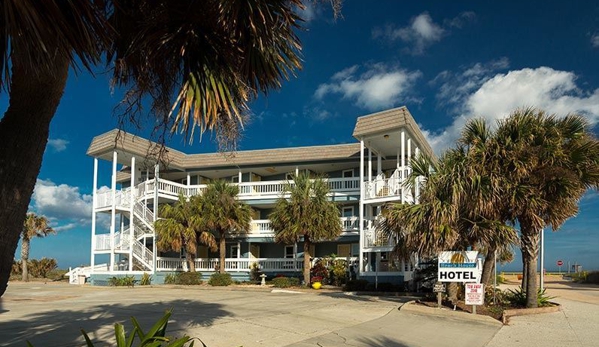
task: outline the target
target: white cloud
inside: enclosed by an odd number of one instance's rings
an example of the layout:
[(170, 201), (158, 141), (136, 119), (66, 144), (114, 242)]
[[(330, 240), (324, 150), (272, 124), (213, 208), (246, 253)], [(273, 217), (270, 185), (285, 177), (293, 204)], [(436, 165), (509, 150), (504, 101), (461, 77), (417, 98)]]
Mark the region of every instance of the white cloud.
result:
[(51, 218), (55, 218), (60, 220), (65, 219), (90, 219), (92, 208), (92, 195), (81, 194), (78, 187), (70, 186), (66, 184), (56, 184), (49, 180), (38, 179), (35, 186), (34, 192), (32, 197), (33, 201), (33, 208), (39, 213)]
[[(452, 106), (456, 108), (462, 107), (465, 99), (473, 92), (482, 86), (482, 84), (492, 78), (496, 72), (509, 68), (509, 61), (506, 57), (486, 63), (477, 63), (467, 68), (464, 68), (463, 71), (457, 74), (447, 70), (439, 73), (431, 83), (432, 85), (440, 84), (439, 91), (436, 97), (443, 106)], [(458, 108), (453, 111), (460, 111)]]
[(54, 150), (56, 152), (60, 152), (66, 150), (67, 146), (69, 143), (69, 141), (62, 139), (49, 139), (48, 142), (48, 146)]
[(350, 99), (358, 106), (370, 110), (375, 110), (390, 107), (414, 98), (409, 95), (415, 82), (421, 75), (421, 71), (410, 71), (394, 67), (390, 67), (384, 64), (378, 64), (370, 65), (366, 71), (358, 75), (359, 66), (353, 66), (338, 72), (332, 76), (330, 82), (319, 85), (313, 96), (319, 100), (323, 99), (327, 94), (341, 94), (344, 99)]
[(591, 41), (591, 45), (595, 48), (599, 48), (599, 33), (596, 33), (592, 35), (590, 41)]
[(463, 105), (458, 116), (454, 119), (452, 124), (441, 132), (433, 133), (426, 131), (425, 135), (437, 153), (453, 145), (467, 121), (475, 117), (481, 117), (492, 123), (507, 116), (514, 110), (521, 107), (534, 107), (559, 115), (564, 115), (575, 112), (584, 115), (593, 124), (599, 122), (599, 89), (592, 91), (581, 90), (576, 84), (576, 75), (571, 72), (555, 70), (548, 67), (541, 67), (534, 69), (528, 68), (510, 71), (503, 74), (498, 74), (491, 78), (481, 78), (484, 82), (479, 86), (463, 97)]
[(319, 6), (314, 4), (310, 2), (303, 2), (304, 8), (304, 9), (297, 8), (296, 13), (307, 23), (308, 23), (314, 20), (321, 14), (321, 10), (322, 6)]
[(466, 11), (461, 13), (457, 16), (451, 19), (446, 19), (444, 22), (445, 25), (452, 28), (456, 28), (460, 29), (461, 28), (466, 24), (475, 20), (476, 19), (476, 15), (474, 12), (470, 11)]
[(461, 28), (464, 24), (473, 20), (476, 16), (474, 12), (464, 12), (453, 18), (444, 20), (444, 25), (442, 26), (434, 22), (428, 12), (424, 12), (413, 18), (408, 26), (398, 28), (393, 25), (388, 25), (383, 28), (377, 27), (372, 30), (372, 34), (373, 38), (380, 38), (392, 42), (400, 40), (412, 46), (406, 50), (415, 55), (423, 54), (426, 48), (440, 40), (449, 33), (449, 29), (456, 28)]

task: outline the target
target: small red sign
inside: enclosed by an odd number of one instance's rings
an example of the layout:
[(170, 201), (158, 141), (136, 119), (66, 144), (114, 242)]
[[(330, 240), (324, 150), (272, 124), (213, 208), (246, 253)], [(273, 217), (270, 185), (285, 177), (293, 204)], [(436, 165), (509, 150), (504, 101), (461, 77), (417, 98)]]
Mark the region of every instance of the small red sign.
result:
[(558, 260), (557, 262), (557, 266), (562, 266), (563, 265), (563, 261), (562, 260)]

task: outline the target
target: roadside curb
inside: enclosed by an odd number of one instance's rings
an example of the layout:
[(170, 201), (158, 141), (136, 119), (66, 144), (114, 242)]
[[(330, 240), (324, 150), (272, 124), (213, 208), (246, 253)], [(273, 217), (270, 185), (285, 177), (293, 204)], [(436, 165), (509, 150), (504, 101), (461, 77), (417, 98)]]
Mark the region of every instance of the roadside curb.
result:
[(531, 315), (535, 314), (552, 313), (561, 311), (561, 305), (554, 302), (550, 302), (555, 306), (545, 307), (534, 308), (512, 309), (504, 310), (502, 317), (503, 324), (508, 324), (510, 318), (516, 316)]
[(399, 310), (418, 314), (422, 314), (440, 317), (447, 317), (464, 320), (472, 321), (499, 326), (503, 326), (503, 323), (491, 317), (484, 315), (476, 315), (468, 313), (455, 311), (445, 308), (434, 308), (416, 304), (416, 301), (410, 301), (399, 307)]

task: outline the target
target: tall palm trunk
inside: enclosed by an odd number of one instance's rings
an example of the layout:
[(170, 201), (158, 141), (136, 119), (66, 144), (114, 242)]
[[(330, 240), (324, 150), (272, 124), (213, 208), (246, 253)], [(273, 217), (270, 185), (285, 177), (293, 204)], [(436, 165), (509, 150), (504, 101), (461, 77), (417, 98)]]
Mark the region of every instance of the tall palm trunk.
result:
[(522, 227), (522, 232), (521, 238), (522, 246), (522, 252), (526, 252), (524, 263), (526, 264), (525, 270), (526, 274), (526, 286), (522, 289), (526, 288), (526, 307), (530, 308), (534, 308), (538, 307), (537, 274), (536, 272), (538, 256), (540, 235), (538, 230)]
[(447, 286), (447, 291), (448, 299), (453, 305), (457, 304), (458, 300), (458, 296), (459, 286), (460, 284), (456, 282), (449, 282)]
[(186, 252), (186, 260), (188, 264), (188, 268), (189, 272), (194, 272), (196, 271), (195, 267), (195, 263), (194, 254), (190, 253), (191, 252)]
[(22, 281), (27, 282), (29, 281), (28, 274), (28, 263), (30, 247), (30, 239), (26, 237), (22, 238), (21, 252), (22, 274)]
[(485, 257), (483, 265), (483, 269), (481, 281), (485, 286), (487, 286), (491, 284), (496, 264), (495, 263), (495, 250), (493, 249), (489, 249)]
[(219, 256), (220, 254), (219, 263), (219, 273), (225, 273), (225, 268), (226, 248), (226, 244), (225, 233), (226, 232), (223, 231), (219, 232)]
[(528, 267), (528, 260), (527, 253), (522, 247), (522, 258), (523, 266), (522, 275), (521, 288), (524, 293), (526, 293), (527, 287), (527, 283), (528, 275), (527, 271)]
[(304, 235), (304, 257), (303, 272), (304, 282), (306, 286), (309, 286), (311, 281), (310, 280), (310, 270), (311, 266), (310, 257), (311, 259), (310, 249), (311, 243), (309, 237), (306, 235)]
[(8, 108), (0, 122), (0, 138), (2, 142), (0, 149), (0, 297), (5, 292), (10, 274), (15, 252), (23, 225), (30, 200), (41, 165), (49, 134), (49, 126), (58, 106), (64, 90), (68, 74), (69, 62), (66, 58), (49, 59), (47, 69), (39, 69), (35, 72), (22, 66), (18, 48), (24, 46), (19, 44), (18, 39), (13, 39), (12, 72)]

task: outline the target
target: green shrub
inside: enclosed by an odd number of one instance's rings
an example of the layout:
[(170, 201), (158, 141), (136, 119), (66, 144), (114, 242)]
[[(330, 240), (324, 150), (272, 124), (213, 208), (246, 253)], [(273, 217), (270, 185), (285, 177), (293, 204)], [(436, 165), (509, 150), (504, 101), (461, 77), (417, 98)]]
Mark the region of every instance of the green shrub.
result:
[(170, 273), (166, 275), (164, 279), (164, 284), (176, 284), (177, 282), (177, 275), (174, 273)]
[(599, 284), (599, 272), (595, 271), (588, 273), (585, 283), (594, 284)]
[[(505, 301), (509, 303), (510, 306), (515, 307), (526, 307), (526, 296), (524, 292), (520, 286), (517, 290), (509, 290), (505, 295)], [(537, 303), (539, 307), (543, 307), (548, 306), (551, 304), (550, 300), (554, 298), (547, 295), (546, 293), (546, 289), (540, 290), (542, 289), (538, 288)]]
[(366, 288), (369, 282), (366, 280), (356, 279), (358, 280), (351, 280), (346, 283), (343, 289), (345, 291), (362, 291), (366, 290)]
[(260, 275), (261, 275), (260, 271), (260, 267), (258, 263), (256, 262), (255, 262), (251, 264), (250, 269), (250, 279), (253, 281), (259, 281), (261, 280)]
[(134, 276), (130, 275), (132, 276), (126, 276), (112, 277), (108, 279), (108, 282), (110, 286), (124, 286), (133, 287), (136, 281)]
[(152, 278), (150, 274), (144, 272), (140, 280), (140, 285), (150, 285), (152, 280)]
[(211, 286), (227, 286), (232, 285), (233, 281), (230, 274), (228, 273), (214, 273), (210, 278), (208, 282)]
[(199, 272), (182, 272), (177, 274), (176, 279), (176, 284), (185, 285), (198, 285), (202, 284), (202, 274)]
[(300, 283), (298, 278), (280, 277), (276, 277), (278, 278), (274, 278), (271, 282), (272, 283), (274, 287), (281, 288), (285, 288), (299, 286)]
[(330, 273), (330, 283), (336, 286), (340, 286), (344, 284), (347, 280), (347, 264), (346, 260), (340, 259), (334, 259), (329, 263)]

